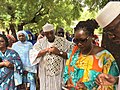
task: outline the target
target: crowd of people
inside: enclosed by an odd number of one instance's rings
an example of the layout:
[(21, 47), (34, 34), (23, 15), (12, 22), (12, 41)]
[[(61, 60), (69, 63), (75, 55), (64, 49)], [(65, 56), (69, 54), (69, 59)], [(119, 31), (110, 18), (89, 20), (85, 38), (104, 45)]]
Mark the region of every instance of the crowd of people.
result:
[[(109, 51), (102, 47), (100, 47), (98, 42), (99, 40), (98, 36), (94, 34), (94, 30), (100, 26), (107, 33), (110, 40), (115, 43), (120, 44), (120, 2), (116, 1), (111, 1), (103, 8), (95, 19), (89, 19), (85, 21), (81, 21), (76, 25), (74, 29), (74, 34), (71, 36), (68, 31), (65, 33), (64, 29), (60, 27), (55, 33), (55, 28), (53, 24), (47, 23), (43, 26), (41, 31), (39, 35), (34, 36), (29, 30), (21, 30), (16, 33), (18, 39), (16, 39), (11, 35), (0, 34), (0, 90), (120, 90), (120, 82), (119, 75), (120, 73), (115, 59)], [(112, 8), (112, 13), (111, 11)]]

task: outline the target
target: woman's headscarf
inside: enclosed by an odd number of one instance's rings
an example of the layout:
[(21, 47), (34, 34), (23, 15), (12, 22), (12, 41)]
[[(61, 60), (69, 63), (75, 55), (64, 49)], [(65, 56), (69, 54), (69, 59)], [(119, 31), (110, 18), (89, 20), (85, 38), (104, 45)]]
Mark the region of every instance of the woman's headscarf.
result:
[(14, 36), (9, 34), (6, 35), (6, 36), (8, 40), (9, 44), (9, 47), (12, 47), (12, 45), (15, 41), (16, 43), (16, 40)]
[(26, 33), (31, 35), (31, 38), (27, 37), (29, 38), (28, 41), (32, 43), (34, 45), (36, 41), (35, 38), (35, 36), (28, 30), (25, 31)]
[(22, 31), (18, 31), (17, 34), (17, 38), (19, 41), (18, 35), (22, 33), (23, 34), (24, 34), (26, 38), (26, 42), (28, 39), (28, 35), (23, 29)]
[(8, 34), (5, 36), (9, 39), (14, 41), (15, 43), (16, 41), (16, 40), (14, 36), (9, 34)]

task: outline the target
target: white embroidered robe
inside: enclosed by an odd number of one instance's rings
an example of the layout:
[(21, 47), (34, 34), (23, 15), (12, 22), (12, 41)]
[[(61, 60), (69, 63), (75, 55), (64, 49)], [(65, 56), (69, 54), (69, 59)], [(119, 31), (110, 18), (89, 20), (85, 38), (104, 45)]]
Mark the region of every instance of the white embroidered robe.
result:
[(40, 90), (61, 90), (62, 81), (62, 77), (63, 71), (65, 60), (61, 57), (57, 55), (53, 54), (46, 53), (44, 56), (37, 58), (36, 58), (39, 52), (44, 49), (53, 46), (57, 47), (58, 49), (65, 52), (69, 51), (72, 47), (73, 44), (64, 38), (56, 36), (55, 35), (55, 39), (53, 43), (48, 42), (47, 38), (45, 37), (44, 37), (41, 39), (34, 45), (32, 50), (30, 50), (30, 60), (33, 65), (37, 64), (38, 62), (39, 64), (39, 70), (38, 70), (40, 82)]

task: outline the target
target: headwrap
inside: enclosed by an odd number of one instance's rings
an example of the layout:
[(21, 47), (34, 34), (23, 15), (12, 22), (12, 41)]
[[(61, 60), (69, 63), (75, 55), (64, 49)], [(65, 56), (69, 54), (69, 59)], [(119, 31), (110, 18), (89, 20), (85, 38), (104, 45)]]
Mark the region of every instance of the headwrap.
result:
[(54, 28), (53, 24), (46, 23), (43, 27), (43, 31), (46, 32), (50, 32), (48, 31), (54, 30)]
[(34, 33), (33, 35), (32, 32), (28, 30), (25, 30), (25, 32), (29, 35), (30, 33), (31, 37), (31, 39), (28, 35), (28, 41), (32, 43), (34, 45), (36, 42)]
[(18, 35), (22, 33), (23, 34), (25, 35), (27, 41), (28, 39), (28, 35), (23, 29), (22, 31), (18, 31), (17, 34), (17, 38), (19, 41)]
[(106, 4), (106, 5), (99, 13), (96, 19), (96, 20), (100, 27), (104, 28), (112, 22), (120, 13), (120, 1), (110, 1), (110, 2)]
[(31, 35), (31, 39), (29, 37), (29, 40), (32, 40), (34, 39), (34, 36), (31, 31), (27, 30), (24, 31), (29, 35), (30, 34)]
[(7, 34), (6, 37), (11, 40), (15, 42), (16, 40), (14, 36), (9, 34)]

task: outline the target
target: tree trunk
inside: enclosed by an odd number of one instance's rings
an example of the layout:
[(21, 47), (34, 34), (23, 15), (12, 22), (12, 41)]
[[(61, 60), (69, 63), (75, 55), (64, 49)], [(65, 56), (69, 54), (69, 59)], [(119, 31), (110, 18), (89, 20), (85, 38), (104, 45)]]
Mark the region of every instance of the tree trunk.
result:
[(14, 24), (10, 24), (10, 29), (12, 33), (12, 34), (16, 39), (17, 40), (16, 32)]
[(18, 31), (19, 31), (23, 30), (23, 26), (27, 24), (28, 24), (28, 22), (26, 23), (24, 22), (18, 25)]
[(23, 25), (21, 24), (19, 25), (18, 26), (18, 31), (23, 30)]
[(7, 34), (9, 34), (9, 29), (7, 27), (6, 30)]

